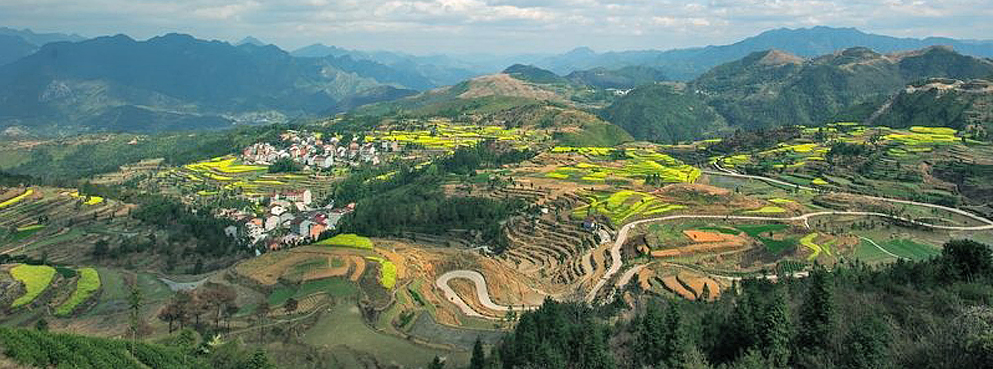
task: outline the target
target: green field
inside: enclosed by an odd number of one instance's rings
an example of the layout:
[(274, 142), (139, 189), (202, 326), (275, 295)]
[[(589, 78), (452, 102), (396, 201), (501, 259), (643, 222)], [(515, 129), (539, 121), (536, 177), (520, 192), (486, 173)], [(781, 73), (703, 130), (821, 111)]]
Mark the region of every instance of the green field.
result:
[[(700, 170), (684, 163), (668, 155), (648, 150), (627, 150), (621, 153), (610, 148), (592, 147), (555, 147), (552, 152), (577, 152), (591, 157), (594, 161), (577, 163), (573, 166), (563, 166), (545, 174), (546, 177), (565, 180), (592, 182), (619, 181), (644, 181), (651, 178), (663, 183), (695, 182), (701, 174)], [(614, 159), (613, 155), (624, 155)]]
[(787, 229), (789, 225), (783, 224), (761, 224), (759, 225), (741, 225), (734, 227), (751, 236), (755, 237), (760, 235), (764, 233), (781, 231)]
[(342, 345), (350, 349), (337, 351), (343, 355), (360, 355), (364, 353), (371, 355), (381, 360), (381, 364), (409, 367), (421, 367), (427, 364), (436, 356), (448, 356), (451, 361), (462, 362), (465, 358), (454, 359), (449, 352), (423, 346), (411, 342), (404, 339), (375, 331), (366, 324), (358, 307), (353, 303), (341, 303), (333, 307), (331, 312), (323, 314), (316, 324), (303, 335), (302, 342), (320, 348), (331, 348)]
[(282, 305), (285, 301), (291, 297), (299, 299), (319, 292), (325, 292), (332, 296), (340, 297), (353, 296), (357, 291), (356, 285), (344, 278), (333, 277), (305, 282), (297, 286), (286, 286), (278, 288), (271, 293), (267, 298), (268, 303), (272, 306), (277, 306)]
[(893, 261), (896, 259), (878, 248), (874, 245), (867, 241), (863, 240), (856, 249), (853, 255), (853, 258), (869, 264)]
[(590, 203), (576, 208), (572, 212), (573, 218), (584, 218), (590, 213), (599, 213), (608, 217), (614, 225), (620, 225), (631, 219), (639, 217), (657, 215), (684, 208), (686, 206), (670, 204), (663, 202), (653, 195), (648, 193), (626, 190), (612, 193), (597, 193), (585, 196)]
[(68, 300), (56, 308), (55, 315), (65, 316), (71, 314), (76, 307), (81, 303), (85, 301), (95, 292), (100, 289), (101, 283), (99, 273), (94, 268), (84, 268), (78, 271), (80, 276), (77, 281), (75, 290)]
[(770, 237), (761, 236), (762, 234), (773, 233), (787, 229), (789, 226), (785, 224), (761, 224), (757, 225), (742, 225), (736, 226), (737, 229), (758, 240), (763, 243), (770, 252), (777, 254), (790, 249), (796, 246), (798, 241), (792, 238), (786, 238), (782, 240), (777, 240)]
[(919, 243), (906, 239), (899, 239), (880, 243), (877, 241), (883, 248), (892, 253), (905, 258), (915, 260), (925, 260), (940, 255), (941, 251), (940, 249), (932, 246)]
[(52, 281), (57, 270), (49, 266), (19, 265), (11, 269), (10, 273), (16, 279), (24, 283), (26, 290), (25, 294), (14, 300), (11, 307), (14, 308), (30, 303), (47, 288)]
[(316, 243), (313, 245), (346, 247), (371, 250), (373, 247), (373, 243), (369, 238), (360, 236), (353, 234), (340, 234)]
[(377, 257), (367, 257), (367, 259), (378, 262), (380, 266), (380, 276), (379, 281), (382, 286), (388, 290), (393, 288), (396, 284), (397, 272), (395, 264), (385, 258)]

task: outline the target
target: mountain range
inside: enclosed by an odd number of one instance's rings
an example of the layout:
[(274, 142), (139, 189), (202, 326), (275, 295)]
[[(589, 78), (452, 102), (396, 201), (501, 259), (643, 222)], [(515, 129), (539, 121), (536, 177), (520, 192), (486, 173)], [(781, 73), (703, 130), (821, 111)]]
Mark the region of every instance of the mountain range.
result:
[(222, 127), (235, 123), (257, 123), (285, 121), (297, 116), (313, 116), (331, 114), (351, 108), (357, 102), (365, 103), (400, 97), (433, 86), (423, 78), (369, 61), (355, 61), (346, 56), (308, 59), (296, 58), (274, 46), (257, 46), (251, 43), (235, 46), (225, 42), (199, 40), (187, 35), (171, 34), (140, 42), (123, 35), (97, 38), (79, 42), (58, 42), (46, 44), (37, 52), (0, 68), (0, 124), (32, 127), (53, 126), (60, 128), (81, 127), (85, 130), (114, 130), (147, 131)]
[(634, 65), (655, 67), (670, 78), (683, 81), (690, 80), (718, 65), (739, 59), (757, 51), (776, 49), (803, 57), (811, 57), (833, 53), (840, 50), (855, 47), (864, 47), (883, 53), (914, 50), (937, 45), (949, 46), (961, 53), (978, 57), (993, 57), (993, 41), (958, 40), (949, 38), (930, 37), (921, 39), (913, 38), (900, 38), (866, 33), (853, 28), (820, 27), (792, 29), (786, 28), (771, 30), (729, 45), (713, 46), (662, 51), (656, 50), (628, 51), (597, 53), (588, 48), (582, 47), (563, 54), (548, 57), (535, 62), (536, 66), (548, 69), (559, 74), (567, 74), (574, 71), (602, 67), (614, 69)]
[[(730, 127), (765, 127), (787, 122), (815, 125), (856, 105), (869, 114), (902, 87), (920, 78), (943, 77), (965, 80), (993, 75), (980, 57), (993, 55), (993, 42), (939, 38), (911, 39), (874, 35), (848, 28), (817, 27), (808, 29), (775, 29), (730, 45), (663, 51), (652, 50), (598, 53), (583, 47), (561, 55), (441, 55), (419, 56), (387, 51), (359, 51), (317, 44), (289, 52), (249, 36), (235, 44), (197, 39), (188, 35), (170, 34), (141, 41), (122, 35), (85, 39), (79, 35), (43, 34), (0, 27), (0, 129), (14, 126), (29, 130), (63, 134), (84, 131), (149, 131), (225, 127), (231, 124), (281, 122), (348, 111), (362, 105), (401, 98), (442, 86), (454, 86), (412, 101), (440, 101), (515, 91), (532, 100), (550, 94), (553, 100), (571, 102), (584, 109), (603, 109), (601, 115), (626, 129), (640, 139), (675, 141)], [(685, 119), (700, 124), (695, 130), (668, 126)], [(952, 48), (929, 48), (914, 54), (905, 50), (942, 43)], [(493, 76), (494, 72), (527, 82), (521, 86)], [(666, 80), (684, 83), (655, 84)]]
[[(993, 61), (960, 54), (947, 47), (932, 47), (910, 52), (882, 54), (863, 47), (856, 47), (809, 59), (777, 50), (757, 52), (735, 61), (718, 66), (686, 84), (680, 91), (652, 86), (635, 89), (604, 110), (606, 119), (629, 131), (635, 138), (669, 142), (700, 138), (702, 133), (718, 131), (725, 123), (728, 127), (751, 129), (770, 128), (786, 124), (816, 125), (831, 121), (860, 108), (871, 112), (912, 83), (936, 77), (963, 80), (993, 77)], [(906, 110), (914, 104), (903, 103), (894, 109), (895, 114), (917, 114)], [(906, 126), (894, 120), (888, 120), (887, 125)], [(936, 121), (926, 125), (944, 125), (943, 121)]]
[(31, 54), (35, 52), (43, 45), (52, 42), (66, 41), (73, 42), (81, 41), (85, 39), (84, 37), (74, 34), (69, 35), (60, 33), (36, 33), (28, 29), (20, 30), (4, 27), (0, 27), (0, 65), (4, 65)]

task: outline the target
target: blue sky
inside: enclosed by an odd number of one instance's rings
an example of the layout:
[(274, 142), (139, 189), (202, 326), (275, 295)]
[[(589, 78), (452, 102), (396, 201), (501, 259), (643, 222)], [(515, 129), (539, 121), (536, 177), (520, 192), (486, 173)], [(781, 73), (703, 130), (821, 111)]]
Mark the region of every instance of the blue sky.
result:
[(713, 0), (705, 1), (633, 0), (201, 0), (0, 0), (0, 25), (49, 32), (64, 32), (92, 36), (123, 33), (142, 39), (170, 32), (190, 33), (200, 38), (237, 41), (248, 34), (290, 50), (316, 42), (352, 48), (396, 50), (420, 54), (476, 52), (505, 53), (530, 52), (562, 52), (581, 45), (597, 50), (660, 49), (730, 43), (772, 28), (817, 26), (855, 27), (864, 31), (902, 37), (943, 36), (970, 39), (993, 39), (993, 0), (950, 0), (944, 1), (902, 0)]

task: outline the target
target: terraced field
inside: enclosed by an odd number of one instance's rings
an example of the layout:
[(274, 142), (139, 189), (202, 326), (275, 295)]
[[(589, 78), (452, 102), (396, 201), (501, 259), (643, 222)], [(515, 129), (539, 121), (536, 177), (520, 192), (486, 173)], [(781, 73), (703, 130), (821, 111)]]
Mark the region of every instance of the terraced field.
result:
[(614, 225), (621, 225), (632, 219), (657, 215), (685, 208), (685, 206), (665, 203), (652, 194), (628, 190), (623, 190), (611, 193), (595, 193), (585, 196), (588, 204), (575, 208), (572, 213), (574, 218), (581, 219), (591, 215), (601, 214), (607, 216)]
[(56, 308), (55, 314), (61, 316), (66, 316), (71, 314), (77, 306), (87, 300), (95, 292), (100, 289), (101, 281), (98, 271), (92, 268), (83, 268), (78, 271), (79, 275), (74, 291), (68, 300)]
[(518, 128), (507, 129), (501, 126), (454, 124), (438, 120), (427, 124), (430, 128), (402, 130), (373, 131), (365, 136), (365, 142), (379, 142), (384, 141), (393, 142), (436, 150), (452, 150), (456, 148), (473, 146), (485, 140), (491, 140), (512, 142), (522, 147), (526, 147), (525, 143), (534, 139), (537, 133)]
[(24, 284), (26, 292), (12, 302), (11, 307), (14, 308), (29, 304), (35, 300), (51, 283), (54, 277), (56, 272), (54, 268), (47, 266), (23, 265), (18, 265), (10, 270), (10, 273), (13, 278)]
[[(695, 182), (701, 173), (699, 169), (683, 163), (665, 154), (653, 151), (638, 149), (625, 150), (621, 153), (615, 149), (597, 148), (556, 147), (552, 152), (567, 153), (571, 152), (582, 153), (587, 156), (588, 160), (581, 161), (573, 165), (558, 167), (543, 175), (549, 178), (581, 182), (608, 183), (620, 181), (631, 183), (642, 183), (646, 181), (656, 181), (660, 183), (690, 183)], [(621, 158), (612, 158), (618, 154)]]
[(529, 275), (536, 276), (554, 285), (574, 287), (605, 271), (609, 257), (606, 252), (606, 248), (599, 245), (591, 234), (572, 222), (558, 222), (545, 218), (540, 218), (535, 221), (519, 220), (506, 226), (505, 235), (510, 245), (500, 257), (516, 270)]

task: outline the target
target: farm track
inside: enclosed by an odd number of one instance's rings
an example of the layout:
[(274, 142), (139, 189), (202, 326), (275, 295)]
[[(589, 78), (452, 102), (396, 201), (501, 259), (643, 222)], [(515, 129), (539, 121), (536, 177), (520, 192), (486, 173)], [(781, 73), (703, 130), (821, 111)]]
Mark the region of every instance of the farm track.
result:
[[(644, 219), (625, 224), (618, 232), (616, 238), (609, 251), (612, 263), (586, 296), (586, 303), (593, 303), (600, 290), (623, 266), (620, 249), (626, 241), (631, 229), (642, 224), (684, 219), (711, 219), (786, 222), (802, 221), (805, 226), (809, 228), (808, 220), (813, 217), (826, 216), (873, 216), (891, 219), (933, 229), (959, 231), (974, 231), (993, 230), (993, 221), (963, 210), (945, 206), (900, 199), (840, 192), (872, 200), (926, 207), (943, 210), (965, 216), (986, 225), (972, 226), (949, 226), (937, 225), (888, 214), (873, 212), (847, 211), (827, 211), (810, 213), (791, 217), (736, 216), (726, 215), (676, 215)], [(436, 280), (436, 285), (444, 291), (447, 297), (458, 305), (467, 316), (483, 316), (467, 305), (447, 284), (449, 280), (456, 277), (469, 279), (475, 283), (478, 297), (484, 307), (497, 311), (508, 311), (508, 307), (492, 304), (486, 285), (485, 277), (476, 271), (466, 270), (457, 270), (446, 273)], [(741, 178), (761, 181), (772, 184), (813, 191), (818, 190), (807, 186), (802, 186), (767, 177), (739, 174), (725, 169), (715, 164), (719, 172), (704, 170), (704, 174)], [(640, 268), (634, 267), (621, 278), (629, 281)], [(807, 275), (803, 272), (794, 273), (795, 278)], [(741, 279), (741, 277), (722, 277), (720, 278)], [(482, 301), (488, 301), (489, 305)]]

